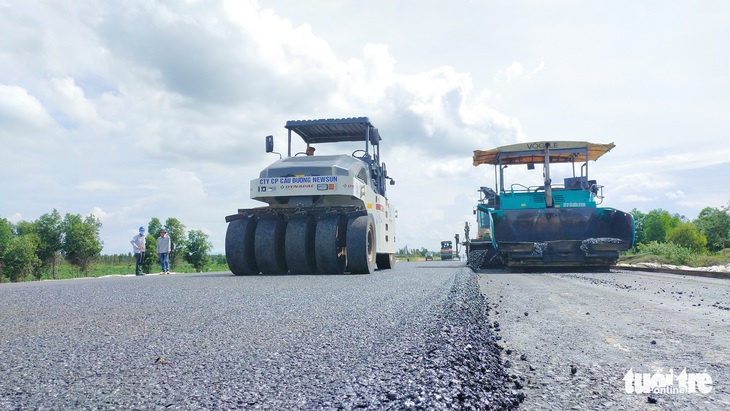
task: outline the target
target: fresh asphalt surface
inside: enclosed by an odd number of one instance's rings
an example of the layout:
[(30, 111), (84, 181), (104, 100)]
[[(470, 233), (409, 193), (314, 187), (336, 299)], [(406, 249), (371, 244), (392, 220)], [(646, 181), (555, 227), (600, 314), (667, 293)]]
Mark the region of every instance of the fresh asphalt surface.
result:
[(398, 263), (394, 270), (377, 271), (372, 275), (236, 277), (229, 273), (132, 276), (11, 284), (0, 284), (0, 409), (418, 409), (502, 409), (514, 403), (514, 394), (504, 384), (506, 379), (494, 341), (487, 338), (484, 300), (478, 289), (477, 276), (460, 262)]

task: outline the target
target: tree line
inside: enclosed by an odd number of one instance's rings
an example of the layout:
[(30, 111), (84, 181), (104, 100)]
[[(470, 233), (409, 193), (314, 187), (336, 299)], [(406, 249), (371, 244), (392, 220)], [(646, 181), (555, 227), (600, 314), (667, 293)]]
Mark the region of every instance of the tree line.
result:
[(425, 257), (429, 250), (424, 247), (419, 248), (409, 248), (406, 244), (404, 247), (397, 249), (396, 256), (404, 258), (414, 256)]
[[(94, 262), (110, 259), (101, 257), (103, 242), (100, 237), (101, 221), (93, 215), (66, 214), (63, 218), (55, 208), (51, 213), (44, 214), (34, 221), (20, 221), (15, 225), (5, 218), (0, 218), (0, 281), (22, 281), (29, 276), (38, 281), (45, 273), (54, 279), (58, 278), (58, 267), (62, 260), (78, 270), (86, 277)], [(209, 252), (213, 249), (207, 234), (200, 230), (191, 230), (187, 233), (185, 225), (175, 218), (168, 218), (165, 222), (165, 226), (172, 240), (173, 248), (170, 255), (171, 269), (179, 265), (181, 261), (185, 261), (201, 272), (210, 261)], [(148, 274), (158, 262), (156, 250), (156, 236), (163, 226), (159, 218), (152, 218), (148, 226), (148, 230), (144, 268)], [(115, 260), (122, 260), (123, 256), (115, 256)]]
[(645, 214), (635, 208), (631, 213), (635, 219), (636, 235), (636, 247), (638, 248), (654, 243), (671, 243), (685, 248), (699, 254), (716, 252), (726, 249), (730, 244), (730, 201), (726, 206), (718, 208), (706, 207), (701, 211), (696, 219), (690, 221), (685, 217), (678, 214), (671, 214), (667, 211), (662, 209), (655, 209)]

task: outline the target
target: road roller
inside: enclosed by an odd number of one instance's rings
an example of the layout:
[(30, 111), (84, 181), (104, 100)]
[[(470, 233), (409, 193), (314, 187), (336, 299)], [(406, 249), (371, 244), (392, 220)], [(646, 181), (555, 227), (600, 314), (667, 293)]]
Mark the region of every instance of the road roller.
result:
[[(395, 263), (397, 211), (388, 199), (385, 187), (396, 183), (387, 173), (386, 164), (381, 161), (381, 135), (367, 117), (287, 121), (285, 127), (288, 132), (288, 145), (286, 154), (274, 152), (274, 136), (266, 136), (266, 152), (279, 154), (280, 158), (260, 172), (259, 177), (250, 181), (250, 198), (266, 204), (260, 207), (239, 210), (234, 214), (224, 217), (228, 224), (225, 241), (225, 252), (228, 265), (233, 274), (240, 276), (251, 275), (368, 274), (374, 271), (393, 268)], [(320, 154), (326, 146), (327, 151), (341, 154)], [(302, 147), (301, 151), (292, 153), (294, 147)], [(337, 147), (349, 147), (344, 153)]]

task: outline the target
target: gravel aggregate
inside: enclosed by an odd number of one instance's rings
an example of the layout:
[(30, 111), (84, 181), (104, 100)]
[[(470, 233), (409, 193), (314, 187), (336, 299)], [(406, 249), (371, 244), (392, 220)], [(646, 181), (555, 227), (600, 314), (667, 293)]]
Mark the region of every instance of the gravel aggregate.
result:
[(477, 275), (459, 263), (423, 266), (413, 263), (365, 276), (272, 276), (236, 277), (228, 273), (217, 273), (72, 280), (0, 285), (0, 410), (119, 409), (309, 409), (316, 410), (387, 409), (433, 409), (496, 410), (516, 408), (524, 397), (500, 360), (501, 349), (487, 319), (487, 304), (478, 286)]

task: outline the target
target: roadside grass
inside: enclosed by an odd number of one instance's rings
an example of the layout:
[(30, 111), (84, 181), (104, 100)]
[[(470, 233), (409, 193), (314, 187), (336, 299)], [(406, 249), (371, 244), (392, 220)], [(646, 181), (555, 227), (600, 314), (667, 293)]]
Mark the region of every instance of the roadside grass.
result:
[[(112, 275), (134, 275), (135, 271), (135, 263), (107, 264), (93, 264), (87, 276), (77, 268), (62, 262), (58, 268), (58, 274), (56, 279), (62, 280), (66, 279), (85, 278), (100, 277)], [(227, 264), (215, 263), (211, 263), (205, 267), (204, 272), (230, 271)], [(172, 270), (174, 273), (193, 273), (198, 272), (189, 263), (184, 263)], [(50, 271), (44, 271), (41, 275), (40, 280), (49, 280), (53, 279), (52, 275)], [(34, 275), (27, 275), (24, 281), (35, 281)], [(155, 269), (160, 267), (154, 265), (150, 273), (154, 274), (159, 273)]]
[(621, 255), (619, 259), (619, 263), (629, 264), (648, 263), (652, 263), (694, 267), (724, 266), (730, 263), (730, 249), (726, 249), (713, 253), (698, 253), (690, 249), (671, 243), (658, 243), (654, 242), (646, 245), (642, 244), (638, 247), (627, 252)]

